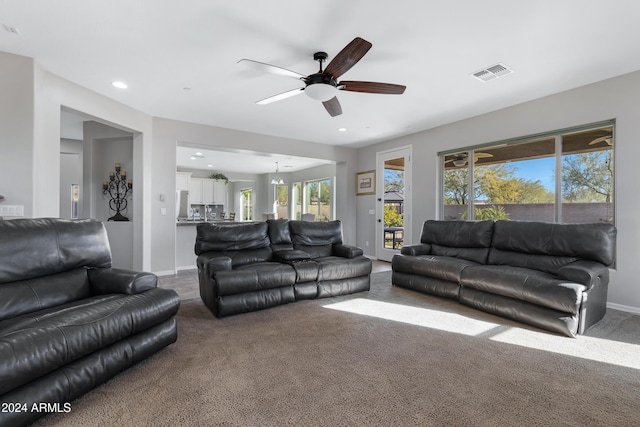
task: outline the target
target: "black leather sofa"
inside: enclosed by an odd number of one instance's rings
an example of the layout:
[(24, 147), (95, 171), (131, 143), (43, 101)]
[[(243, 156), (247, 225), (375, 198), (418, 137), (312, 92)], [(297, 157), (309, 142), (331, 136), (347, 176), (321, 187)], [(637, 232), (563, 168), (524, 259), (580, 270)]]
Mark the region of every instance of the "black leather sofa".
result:
[(571, 337), (582, 334), (605, 315), (610, 267), (615, 262), (616, 230), (613, 225), (604, 223), (590, 224), (564, 224), (516, 221), (440, 221), (428, 220), (423, 225), (420, 244), (405, 246), (392, 260), (392, 281), (394, 285), (429, 294), (455, 299), (468, 306)]
[(71, 411), (70, 402), (143, 359), (176, 341), (177, 332), (175, 316), (181, 302), (174, 291), (155, 287), (157, 278), (154, 274), (111, 268), (111, 253), (106, 231), (102, 223), (92, 220), (19, 219), (0, 222), (0, 394), (1, 398), (0, 425), (13, 426), (26, 425), (51, 411)]
[(268, 308), (300, 300), (329, 297), (369, 290), (372, 261), (364, 256), (361, 248), (342, 244), (342, 230), (340, 221), (322, 222), (312, 222), (281, 219), (262, 222), (240, 223), (205, 223), (197, 225), (197, 234), (195, 246), (201, 299), (216, 317), (221, 317)]

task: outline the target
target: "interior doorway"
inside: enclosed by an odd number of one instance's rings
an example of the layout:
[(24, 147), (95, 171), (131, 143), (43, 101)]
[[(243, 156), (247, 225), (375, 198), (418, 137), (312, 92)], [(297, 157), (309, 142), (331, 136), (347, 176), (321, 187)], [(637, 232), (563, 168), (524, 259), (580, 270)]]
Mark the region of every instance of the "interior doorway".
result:
[(390, 262), (394, 255), (400, 253), (402, 246), (410, 243), (411, 227), (411, 159), (412, 147), (409, 146), (377, 153), (376, 180), (376, 258)]

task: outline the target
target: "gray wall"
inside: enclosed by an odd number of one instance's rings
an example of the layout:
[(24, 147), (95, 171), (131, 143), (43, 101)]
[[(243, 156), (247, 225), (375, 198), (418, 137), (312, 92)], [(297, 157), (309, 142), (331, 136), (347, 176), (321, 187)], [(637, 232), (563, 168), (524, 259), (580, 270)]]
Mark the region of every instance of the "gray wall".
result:
[[(65, 107), (99, 119), (103, 122), (133, 134), (133, 177), (135, 184), (132, 234), (134, 243), (133, 268), (169, 273), (175, 269), (175, 148), (180, 141), (198, 144), (204, 148), (222, 147), (317, 158), (336, 161), (337, 199), (337, 217), (344, 222), (345, 242), (361, 245), (366, 240), (373, 240), (376, 231), (368, 209), (375, 209), (374, 196), (361, 196), (354, 199), (356, 171), (375, 169), (375, 152), (406, 145), (413, 145), (413, 239), (417, 240), (423, 220), (437, 217), (438, 183), (438, 151), (479, 144), (615, 118), (616, 122), (616, 218), (619, 231), (617, 269), (612, 272), (609, 301), (612, 306), (640, 312), (640, 292), (635, 288), (640, 266), (634, 259), (640, 248), (640, 222), (637, 217), (640, 205), (635, 189), (640, 174), (636, 164), (640, 154), (640, 143), (636, 140), (640, 134), (640, 71), (509, 108), (357, 150), (285, 139), (164, 119), (155, 118), (46, 72), (32, 59), (0, 52), (0, 130), (2, 153), (0, 157), (0, 192), (7, 197), (6, 203), (24, 205), (26, 217), (54, 217), (59, 214), (60, 136), (60, 108)], [(160, 207), (167, 208), (168, 215), (160, 216)], [(168, 195), (160, 202), (159, 194)]]
[[(176, 162), (175, 155), (167, 155), (175, 152), (177, 145), (213, 150), (217, 148), (245, 150), (314, 158), (339, 162), (336, 168), (336, 177), (347, 185), (339, 187), (336, 196), (337, 217), (345, 224), (344, 240), (348, 243), (355, 244), (355, 207), (347, 202), (352, 194), (346, 190), (355, 188), (356, 159), (356, 150), (354, 149), (287, 139), (160, 118), (153, 118), (153, 150), (150, 156), (153, 179), (152, 184), (149, 219), (152, 226), (151, 271), (162, 273), (174, 271), (175, 267), (175, 254), (165, 248), (174, 248), (176, 239), (175, 228), (175, 214), (159, 216), (160, 208), (165, 207), (169, 213), (175, 211), (175, 180)], [(272, 210), (268, 196), (272, 189), (267, 179), (256, 179), (254, 187), (256, 191), (255, 210), (258, 220), (263, 212)], [(168, 195), (163, 203), (159, 199), (158, 194)], [(239, 204), (234, 196), (234, 202), (237, 206), (236, 212), (239, 216)]]
[[(437, 153), (441, 151), (497, 141), (616, 118), (615, 152), (616, 204), (616, 224), (618, 228), (617, 257), (616, 270), (611, 272), (611, 281), (608, 300), (611, 306), (640, 313), (640, 293), (637, 289), (637, 279), (640, 275), (640, 264), (635, 260), (640, 250), (640, 224), (637, 213), (640, 209), (640, 200), (635, 189), (640, 176), (637, 165), (640, 154), (640, 102), (640, 71), (482, 115), (358, 150), (358, 170), (375, 169), (376, 152), (405, 145), (413, 145), (413, 208), (412, 239), (418, 242), (423, 220), (438, 218), (438, 202), (440, 191)], [(376, 229), (367, 210), (375, 208), (373, 195), (357, 197), (357, 244), (362, 246), (365, 241), (374, 239)]]

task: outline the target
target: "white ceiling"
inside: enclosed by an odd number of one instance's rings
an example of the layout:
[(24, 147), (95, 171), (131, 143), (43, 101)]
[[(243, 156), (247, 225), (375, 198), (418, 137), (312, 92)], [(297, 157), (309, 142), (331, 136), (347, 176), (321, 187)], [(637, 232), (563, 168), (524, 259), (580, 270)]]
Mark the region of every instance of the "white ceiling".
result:
[(333, 162), (317, 159), (261, 153), (255, 153), (232, 151), (215, 151), (177, 146), (177, 166), (182, 169), (193, 169), (208, 170), (212, 172), (229, 172), (258, 174), (275, 173), (277, 165), (280, 173), (290, 173), (326, 164), (330, 164)]
[[(0, 2), (0, 24), (18, 30), (19, 36), (0, 27), (0, 50), (32, 57), (51, 72), (156, 117), (161, 117), (328, 144), (359, 147), (441, 125), (640, 69), (640, 2), (628, 0), (541, 0), (530, 2), (507, 0), (466, 1), (368, 0), (328, 0), (318, 3), (289, 0), (269, 1), (259, 0), (229, 1), (193, 0), (113, 0), (102, 2), (79, 0), (24, 0)], [(261, 107), (255, 101), (301, 86), (296, 79), (261, 73), (237, 61), (247, 58), (280, 66), (306, 75), (318, 71), (312, 56), (315, 51), (328, 51), (329, 60), (357, 35), (374, 44), (365, 57), (341, 78), (351, 80), (367, 80), (407, 85), (405, 95), (380, 95), (340, 92), (343, 115), (331, 118), (319, 102), (300, 95)], [(483, 84), (470, 76), (473, 72), (501, 62), (516, 72)], [(130, 87), (124, 91), (111, 87), (111, 81), (124, 80)], [(337, 132), (343, 126), (348, 132)]]

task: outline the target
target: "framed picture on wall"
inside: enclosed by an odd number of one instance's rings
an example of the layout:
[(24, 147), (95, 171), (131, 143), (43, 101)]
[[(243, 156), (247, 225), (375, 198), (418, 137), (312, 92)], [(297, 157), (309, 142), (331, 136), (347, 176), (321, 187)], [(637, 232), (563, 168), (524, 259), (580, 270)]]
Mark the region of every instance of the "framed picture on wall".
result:
[(357, 195), (370, 195), (375, 194), (376, 190), (375, 179), (375, 170), (369, 170), (371, 171), (358, 172), (356, 175), (356, 183), (357, 187), (356, 191)]

